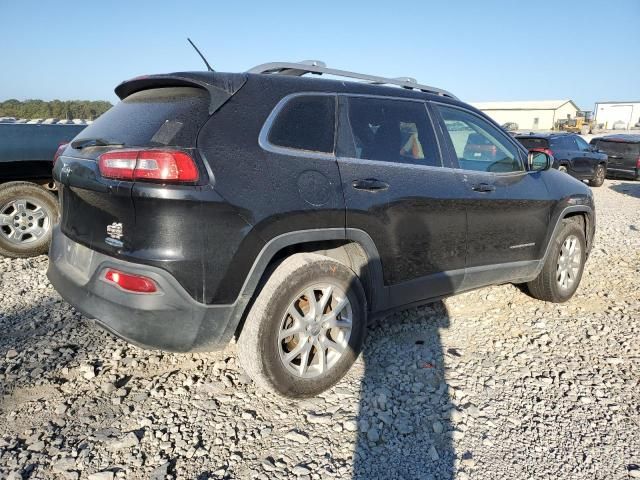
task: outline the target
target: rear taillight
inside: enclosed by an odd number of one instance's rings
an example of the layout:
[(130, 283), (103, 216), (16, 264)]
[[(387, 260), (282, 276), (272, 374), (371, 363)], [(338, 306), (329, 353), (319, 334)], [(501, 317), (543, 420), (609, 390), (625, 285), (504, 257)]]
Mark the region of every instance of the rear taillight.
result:
[(198, 169), (192, 157), (185, 152), (168, 150), (117, 150), (102, 154), (99, 158), (99, 167), (102, 177), (127, 180), (141, 180), (165, 182), (196, 182), (199, 177)]
[(639, 156), (636, 161), (636, 167), (639, 171), (640, 169), (640, 156)]
[(68, 143), (61, 143), (58, 147), (54, 155), (53, 160), (53, 164), (55, 167), (55, 164), (68, 145)]
[(136, 293), (156, 293), (158, 289), (155, 282), (151, 279), (143, 276), (129, 274), (113, 269), (107, 269), (103, 279), (125, 291)]

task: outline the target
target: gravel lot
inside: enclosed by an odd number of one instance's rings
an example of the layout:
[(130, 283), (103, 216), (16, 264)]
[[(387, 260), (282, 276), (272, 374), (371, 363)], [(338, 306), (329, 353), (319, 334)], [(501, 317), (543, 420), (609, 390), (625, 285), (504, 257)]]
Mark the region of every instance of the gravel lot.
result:
[(520, 478), (615, 479), (640, 478), (640, 183), (608, 180), (595, 191), (598, 213), (597, 240), (576, 297), (564, 306), (535, 301), (513, 285), (482, 289), (432, 305), (394, 314), (370, 329), (364, 355), (340, 384), (319, 398), (294, 403), (256, 390), (235, 362), (233, 347), (216, 354), (177, 355), (139, 349), (104, 333), (62, 301), (46, 280), (47, 258), (0, 261), (0, 478), (127, 479), (287, 478), (512, 479)]

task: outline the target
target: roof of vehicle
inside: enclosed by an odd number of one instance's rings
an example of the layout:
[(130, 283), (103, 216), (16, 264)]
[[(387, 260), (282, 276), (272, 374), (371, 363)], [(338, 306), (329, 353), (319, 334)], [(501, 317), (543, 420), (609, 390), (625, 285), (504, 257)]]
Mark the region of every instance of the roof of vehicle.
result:
[(579, 109), (571, 99), (561, 99), (559, 100), (524, 101), (507, 101), (485, 102), (473, 102), (470, 104), (481, 110), (556, 110), (567, 103), (571, 103), (578, 111)]
[[(225, 97), (229, 97), (239, 90), (249, 78), (267, 82), (290, 83), (292, 91), (331, 91), (426, 99), (457, 100), (453, 94), (437, 88), (419, 84), (409, 77), (395, 78), (378, 77), (339, 70), (329, 69), (323, 66), (316, 66), (302, 63), (274, 63), (257, 66), (244, 73), (231, 73), (206, 71), (178, 72), (166, 74), (140, 76), (120, 83), (114, 90), (121, 100), (139, 91), (162, 86), (194, 86), (208, 90), (211, 98), (210, 113), (215, 111)], [(347, 81), (317, 77), (325, 73), (333, 77), (344, 77), (363, 81)], [(308, 73), (313, 75), (302, 77)]]
[(594, 138), (593, 140), (597, 140), (612, 141), (624, 143), (640, 143), (640, 134), (615, 134), (613, 135), (608, 135)]

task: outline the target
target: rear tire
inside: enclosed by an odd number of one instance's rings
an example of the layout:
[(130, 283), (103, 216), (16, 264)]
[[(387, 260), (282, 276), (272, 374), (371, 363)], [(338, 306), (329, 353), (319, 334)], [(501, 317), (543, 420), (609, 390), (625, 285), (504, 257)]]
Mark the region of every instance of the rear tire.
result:
[(562, 303), (567, 301), (573, 296), (579, 285), (583, 272), (586, 256), (586, 246), (585, 235), (581, 224), (571, 219), (564, 219), (559, 232), (553, 240), (542, 270), (538, 276), (532, 281), (527, 283), (529, 293), (534, 297), (540, 300), (556, 303)]
[(559, 171), (564, 173), (568, 173), (568, 169), (566, 165), (559, 165), (558, 168)]
[(605, 165), (599, 164), (596, 168), (593, 179), (589, 180), (589, 185), (593, 187), (599, 187), (603, 185), (606, 175), (606, 170)]
[(52, 228), (58, 216), (58, 205), (57, 198), (42, 187), (29, 182), (11, 182), (0, 185), (0, 255), (15, 258), (31, 257), (47, 253), (52, 233)]
[[(344, 265), (330, 258), (311, 253), (300, 253), (287, 258), (274, 271), (264, 285), (248, 315), (238, 341), (237, 350), (240, 364), (259, 387), (289, 398), (304, 398), (314, 396), (330, 388), (344, 376), (360, 353), (366, 333), (367, 309), (366, 298), (360, 282), (354, 272)], [(312, 291), (316, 304), (307, 300), (310, 296)]]

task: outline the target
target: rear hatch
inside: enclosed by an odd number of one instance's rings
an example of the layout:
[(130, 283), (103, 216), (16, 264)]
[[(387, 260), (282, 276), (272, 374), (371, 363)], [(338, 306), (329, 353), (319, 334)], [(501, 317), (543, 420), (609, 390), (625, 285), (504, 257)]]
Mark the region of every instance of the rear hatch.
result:
[(633, 171), (636, 167), (640, 158), (640, 143), (634, 143), (622, 140), (608, 139), (601, 139), (597, 141), (597, 147), (602, 151), (608, 155), (608, 166), (615, 168), (619, 168), (625, 170)]
[[(60, 225), (62, 232), (71, 239), (92, 249), (120, 259), (158, 266), (174, 274), (180, 271), (200, 271), (201, 253), (201, 240), (198, 235), (202, 230), (198, 213), (202, 191), (210, 184), (207, 169), (196, 148), (198, 133), (215, 109), (219, 107), (235, 93), (220, 89), (214, 96), (211, 86), (190, 85), (182, 80), (175, 82), (165, 76), (159, 80), (156, 76), (120, 85), (116, 91), (126, 97), (83, 131), (73, 140), (56, 162), (53, 175), (60, 185), (61, 216)], [(182, 182), (143, 179), (105, 178), (106, 171), (100, 172), (100, 155), (127, 157), (127, 152), (149, 151), (176, 152), (190, 156), (197, 171), (192, 181)], [(202, 289), (197, 278), (191, 277), (192, 285), (183, 285), (195, 298)]]

